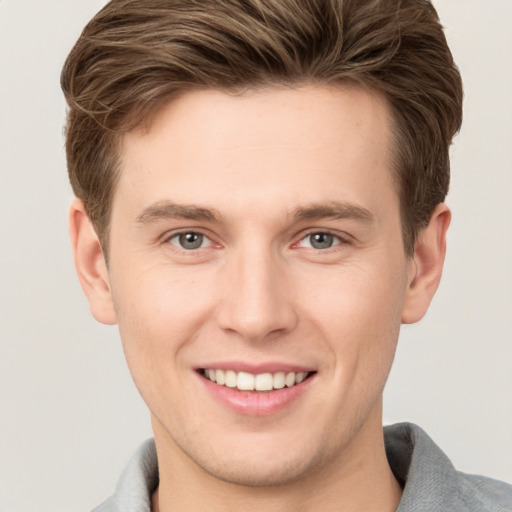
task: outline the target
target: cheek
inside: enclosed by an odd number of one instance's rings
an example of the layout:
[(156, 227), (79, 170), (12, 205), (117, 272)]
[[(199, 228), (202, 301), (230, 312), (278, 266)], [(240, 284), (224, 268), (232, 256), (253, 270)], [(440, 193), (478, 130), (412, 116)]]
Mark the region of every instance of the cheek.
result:
[(324, 333), (333, 367), (338, 379), (345, 381), (361, 380), (360, 384), (365, 386), (365, 378), (368, 382), (377, 381), (383, 385), (392, 362), (398, 338), (405, 286), (405, 279), (399, 266), (378, 265), (365, 267), (333, 269), (330, 279), (323, 278), (323, 290), (317, 288), (305, 306), (309, 311), (308, 316), (314, 325), (313, 329)]
[(387, 379), (394, 357), (401, 324), (401, 314), (404, 292), (403, 279), (399, 273), (388, 272), (386, 280), (376, 274), (374, 279), (364, 283), (359, 289), (360, 295), (354, 300), (352, 316), (357, 319), (360, 335), (357, 353), (355, 373), (356, 387), (365, 388), (373, 388), (373, 392), (381, 393)]
[(387, 269), (383, 266), (367, 267), (336, 268), (322, 276), (314, 276), (310, 282), (304, 282), (301, 295), (308, 298), (304, 305), (313, 313), (311, 316), (317, 319), (319, 324), (336, 331), (343, 332), (353, 330), (362, 333), (385, 329), (391, 327), (396, 331), (396, 324), (400, 325), (400, 315), (403, 304), (405, 289), (404, 273), (396, 269)]
[(162, 379), (172, 375), (168, 370), (169, 365), (179, 366), (181, 348), (197, 334), (208, 315), (212, 300), (207, 291), (213, 288), (205, 276), (188, 273), (178, 276), (164, 266), (145, 269), (139, 275), (124, 273), (124, 280), (113, 281), (112, 285), (122, 342), (128, 364), (135, 380), (143, 381), (140, 374), (146, 375), (150, 373), (153, 377), (146, 381), (151, 382), (160, 374)]
[[(165, 265), (159, 265), (149, 268), (143, 268), (137, 273), (123, 272), (123, 279), (116, 280), (113, 284), (114, 301), (120, 324), (124, 324), (132, 330), (143, 328), (162, 333), (182, 329), (191, 320), (204, 309), (209, 300), (208, 290), (212, 288), (207, 274), (187, 269), (180, 271)], [(137, 268), (137, 264), (133, 264), (132, 268)]]

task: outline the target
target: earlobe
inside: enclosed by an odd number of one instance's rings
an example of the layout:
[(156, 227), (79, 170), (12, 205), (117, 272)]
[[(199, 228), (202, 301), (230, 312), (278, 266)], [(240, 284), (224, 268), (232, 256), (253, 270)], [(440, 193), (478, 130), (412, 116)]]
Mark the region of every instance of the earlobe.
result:
[(420, 231), (415, 246), (414, 254), (411, 259), (409, 281), (402, 312), (402, 322), (407, 324), (419, 321), (426, 313), (439, 284), (442, 273), (446, 250), (446, 235), (451, 219), (451, 213), (446, 204), (442, 203), (435, 208), (427, 227)]
[(74, 257), (75, 266), (81, 286), (89, 302), (91, 312), (97, 321), (106, 324), (116, 324), (117, 320), (114, 308), (109, 280), (108, 272), (103, 252), (96, 232), (85, 210), (83, 203), (80, 199), (75, 199), (70, 206), (69, 215), (69, 231)]

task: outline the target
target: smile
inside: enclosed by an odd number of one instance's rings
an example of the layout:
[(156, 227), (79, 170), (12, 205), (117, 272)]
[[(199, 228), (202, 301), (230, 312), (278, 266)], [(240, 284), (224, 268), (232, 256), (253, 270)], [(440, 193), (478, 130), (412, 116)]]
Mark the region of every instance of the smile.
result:
[(282, 372), (253, 374), (241, 371), (237, 372), (232, 370), (212, 369), (201, 369), (200, 372), (205, 378), (218, 385), (237, 389), (240, 391), (269, 391), (282, 389), (286, 387), (292, 387), (306, 380), (313, 372)]

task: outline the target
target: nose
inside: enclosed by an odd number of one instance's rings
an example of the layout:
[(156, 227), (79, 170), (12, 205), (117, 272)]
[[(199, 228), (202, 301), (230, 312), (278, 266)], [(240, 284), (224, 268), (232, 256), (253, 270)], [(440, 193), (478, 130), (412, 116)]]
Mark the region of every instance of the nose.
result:
[(298, 318), (294, 305), (293, 287), (286, 275), (286, 262), (282, 261), (276, 256), (272, 256), (270, 252), (251, 250), (237, 253), (233, 255), (222, 273), (221, 295), (217, 313), (218, 326), (226, 332), (235, 333), (247, 341), (258, 342), (291, 332), (297, 326)]

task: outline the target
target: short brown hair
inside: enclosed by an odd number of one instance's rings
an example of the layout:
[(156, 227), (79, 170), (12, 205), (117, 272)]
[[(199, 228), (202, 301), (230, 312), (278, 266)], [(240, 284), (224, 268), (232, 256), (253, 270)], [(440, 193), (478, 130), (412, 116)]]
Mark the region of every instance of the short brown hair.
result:
[(111, 203), (118, 174), (118, 143), (123, 134), (149, 120), (149, 116), (165, 102), (194, 89), (212, 88), (230, 91), (280, 84), (332, 84), (348, 79), (380, 91), (388, 99), (395, 125), (395, 171), (398, 178), (404, 245), (407, 254), (412, 255), (418, 232), (427, 225), (434, 208), (445, 199), (449, 183), (449, 146), (462, 121), (462, 84), (435, 10), (428, 0), (112, 0), (87, 25), (67, 59), (62, 73), (61, 84), (69, 106), (66, 145), (69, 176), (75, 194), (82, 199), (106, 251)]

